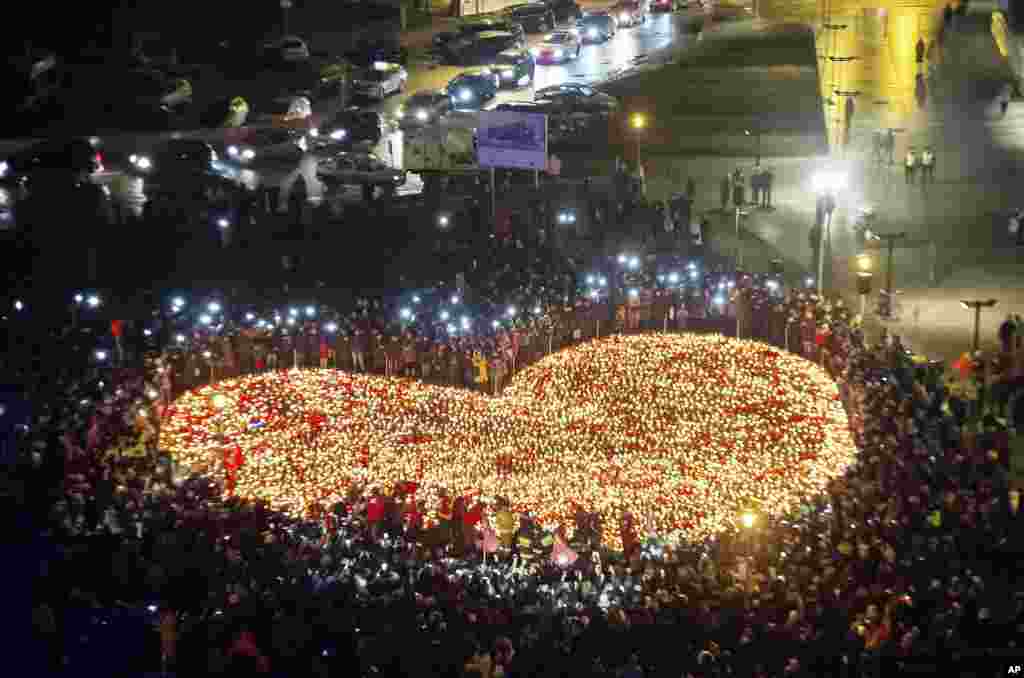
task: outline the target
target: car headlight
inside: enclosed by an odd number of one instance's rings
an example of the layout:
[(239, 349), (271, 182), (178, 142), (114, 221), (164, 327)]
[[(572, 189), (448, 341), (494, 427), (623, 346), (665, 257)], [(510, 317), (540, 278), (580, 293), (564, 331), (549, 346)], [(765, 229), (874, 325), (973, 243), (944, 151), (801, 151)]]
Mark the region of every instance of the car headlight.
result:
[(139, 156), (136, 161), (135, 164), (139, 169), (144, 170), (149, 170), (152, 166), (152, 162), (150, 158), (146, 156)]
[(234, 157), (238, 157), (240, 152), (237, 146), (232, 145), (227, 147), (227, 152), (229, 156)]
[(244, 161), (248, 161), (252, 160), (255, 156), (255, 152), (251, 149), (244, 149), (241, 154), (241, 159)]
[(462, 101), (470, 101), (473, 96), (472, 90), (465, 88), (459, 91), (459, 99)]
[(417, 120), (422, 121), (426, 121), (429, 117), (429, 113), (425, 110), (417, 110), (416, 116)]
[(621, 13), (619, 18), (621, 23), (622, 22), (628, 22), (630, 19), (629, 14), (625, 13)]
[(554, 57), (557, 58), (562, 58), (564, 55), (564, 50), (563, 50), (559, 48), (554, 51)]
[(0, 161), (0, 177), (6, 176), (10, 170), (9, 162), (5, 161)]
[(310, 137), (317, 138), (319, 135), (319, 129), (315, 127), (310, 129), (309, 134)]
[(6, 208), (10, 206), (11, 201), (11, 197), (9, 192), (4, 189), (0, 189), (0, 208)]
[(331, 132), (330, 137), (333, 140), (337, 141), (343, 139), (347, 135), (347, 131), (343, 129), (339, 129)]

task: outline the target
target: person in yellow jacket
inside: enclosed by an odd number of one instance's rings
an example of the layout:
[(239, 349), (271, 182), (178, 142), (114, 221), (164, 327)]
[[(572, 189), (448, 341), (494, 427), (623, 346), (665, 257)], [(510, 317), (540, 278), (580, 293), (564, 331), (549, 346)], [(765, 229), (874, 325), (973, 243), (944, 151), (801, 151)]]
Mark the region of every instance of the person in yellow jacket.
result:
[(475, 351), (472, 358), (473, 364), (477, 372), (476, 383), (481, 385), (488, 383), (488, 362), (479, 351)]
[(514, 540), (518, 520), (511, 510), (507, 501), (503, 501), (499, 510), (496, 516), (497, 530), (500, 543), (507, 548), (511, 548)]

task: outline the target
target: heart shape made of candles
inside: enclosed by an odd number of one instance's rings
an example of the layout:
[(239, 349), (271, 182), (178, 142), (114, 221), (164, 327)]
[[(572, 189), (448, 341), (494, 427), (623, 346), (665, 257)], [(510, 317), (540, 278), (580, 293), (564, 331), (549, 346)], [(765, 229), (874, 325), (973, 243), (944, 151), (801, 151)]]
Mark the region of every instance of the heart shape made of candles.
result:
[(515, 511), (531, 513), (544, 528), (571, 527), (578, 510), (600, 515), (605, 545), (622, 547), (618, 527), (626, 517), (644, 535), (695, 541), (737, 526), (740, 514), (752, 506), (769, 515), (781, 515), (820, 490), (854, 460), (856, 452), (836, 383), (815, 363), (764, 344), (712, 335), (646, 334), (608, 337), (561, 350), (518, 372), (499, 397), (402, 378), (359, 375), (331, 369), (283, 370), (227, 380), (184, 394), (167, 410), (160, 442), (180, 463), (205, 466), (221, 478), (228, 467), (238, 496), (267, 500), (272, 507), (303, 515), (314, 505), (330, 506), (356, 485), (362, 492), (414, 482), (418, 499), (426, 500), (428, 521), (436, 518), (442, 495), (473, 497), (487, 504), (506, 497)]

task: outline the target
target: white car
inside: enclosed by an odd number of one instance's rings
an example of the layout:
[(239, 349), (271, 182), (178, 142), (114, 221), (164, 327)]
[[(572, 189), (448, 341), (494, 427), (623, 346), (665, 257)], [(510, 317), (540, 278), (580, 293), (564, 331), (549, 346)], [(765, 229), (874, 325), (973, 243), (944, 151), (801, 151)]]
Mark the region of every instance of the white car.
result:
[(568, 30), (560, 30), (549, 34), (541, 44), (531, 50), (538, 64), (562, 63), (579, 57), (581, 47), (581, 42), (576, 31)]
[(305, 61), (310, 59), (310, 52), (307, 42), (296, 36), (285, 36), (276, 41), (265, 44), (265, 50), (278, 56), (284, 61), (290, 62)]
[(364, 69), (357, 74), (354, 80), (354, 89), (356, 94), (373, 99), (382, 100), (391, 94), (403, 91), (408, 75), (406, 69), (399, 64), (382, 62), (376, 62), (369, 68)]

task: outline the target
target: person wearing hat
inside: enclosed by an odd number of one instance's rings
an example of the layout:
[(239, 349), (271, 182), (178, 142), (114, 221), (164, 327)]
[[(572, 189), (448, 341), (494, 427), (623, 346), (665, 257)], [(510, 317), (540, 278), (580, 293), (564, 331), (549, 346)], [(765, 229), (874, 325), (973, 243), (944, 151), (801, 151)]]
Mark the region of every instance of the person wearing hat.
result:
[(909, 147), (905, 157), (905, 179), (907, 184), (910, 185), (914, 183), (914, 176), (917, 168), (918, 160), (914, 147)]

